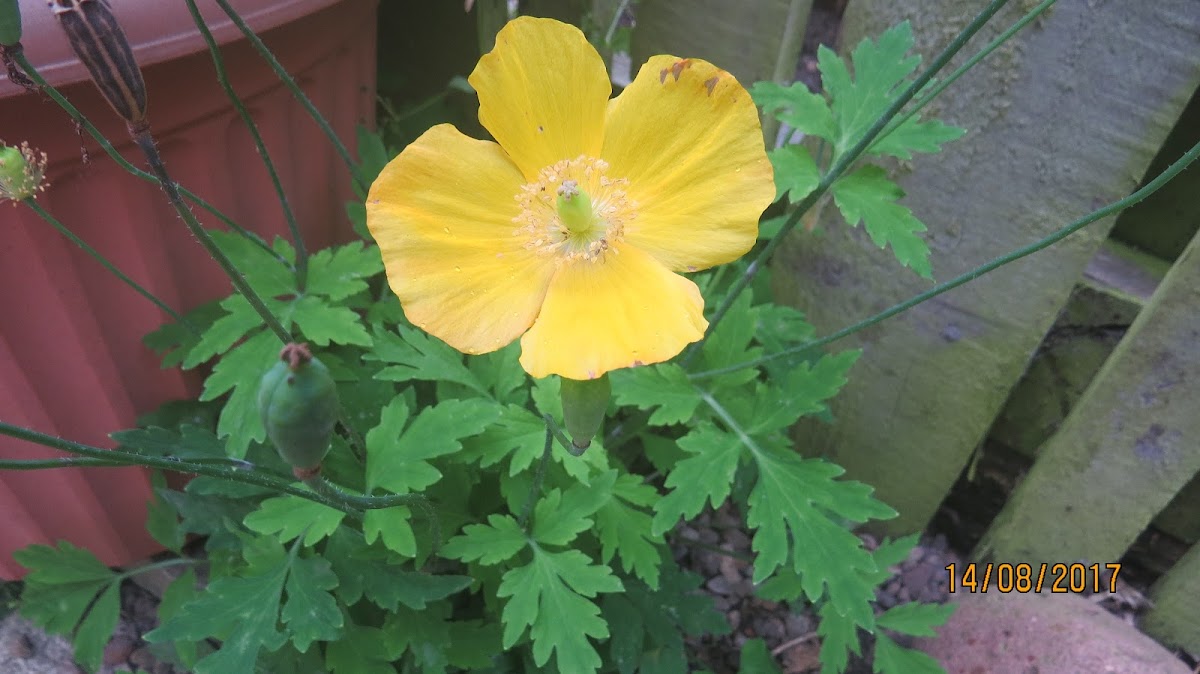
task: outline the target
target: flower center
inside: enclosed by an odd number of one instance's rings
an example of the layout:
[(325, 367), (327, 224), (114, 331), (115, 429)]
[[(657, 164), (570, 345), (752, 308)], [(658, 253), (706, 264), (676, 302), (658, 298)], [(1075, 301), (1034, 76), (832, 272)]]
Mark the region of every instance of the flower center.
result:
[(582, 155), (574, 159), (561, 161), (542, 169), (535, 181), (523, 185), (516, 198), (522, 210), (513, 220), (518, 226), (513, 235), (527, 239), (523, 247), (541, 254), (552, 255), (560, 263), (582, 260), (595, 262), (623, 238), (625, 224), (635, 216), (634, 205), (625, 193), (626, 179), (614, 179), (607, 176), (608, 164), (602, 160)]

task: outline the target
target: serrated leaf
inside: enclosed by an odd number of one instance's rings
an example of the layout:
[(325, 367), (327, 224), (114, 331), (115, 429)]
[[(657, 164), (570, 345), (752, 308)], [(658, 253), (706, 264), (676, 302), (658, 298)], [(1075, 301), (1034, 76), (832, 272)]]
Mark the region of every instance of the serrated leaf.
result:
[(525, 388), (530, 379), (519, 363), (520, 346), (518, 341), (508, 346), (497, 351), (470, 358), (467, 362), (468, 368), (487, 389), (491, 391), (498, 402), (513, 404), (524, 404), (528, 398)]
[[(177, 614), (184, 604), (194, 600), (198, 595), (196, 572), (191, 568), (187, 568), (182, 574), (168, 585), (157, 608), (158, 623), (163, 624)], [(191, 641), (177, 640), (171, 644), (182, 665), (189, 670), (193, 667), (198, 658), (197, 651), (197, 644)]]
[(475, 375), (463, 364), (463, 355), (443, 342), (414, 328), (399, 325), (398, 334), (383, 332), (377, 333), (375, 347), (365, 358), (391, 364), (375, 375), (377, 379), (400, 382), (414, 380), (456, 382), (485, 395), (487, 390)]
[(368, 543), (372, 543), (381, 538), (386, 548), (406, 557), (416, 557), (418, 549), (415, 534), (411, 525), (411, 511), (406, 507), (395, 507), (384, 509), (373, 509), (364, 514), (363, 528), (365, 539)]
[[(702, 343), (702, 363), (696, 370), (710, 370), (746, 362), (762, 355), (762, 348), (752, 345), (757, 321), (758, 307), (751, 307), (751, 293), (742, 293), (732, 305), (725, 318)], [(742, 370), (707, 379), (705, 385), (712, 389), (729, 388), (740, 386), (756, 378), (758, 374), (754, 368), (747, 368)]]
[(782, 381), (774, 382), (752, 400), (754, 412), (745, 431), (752, 435), (761, 435), (784, 429), (795, 423), (801, 416), (819, 413), (827, 408), (823, 402), (835, 396), (847, 380), (845, 376), (861, 354), (860, 350), (850, 350), (834, 355), (825, 355), (814, 364), (802, 362), (792, 367)]
[(226, 437), (226, 453), (233, 458), (243, 458), (251, 442), (260, 442), (265, 439), (265, 431), (256, 403), (257, 390), (262, 376), (274, 363), (282, 344), (274, 334), (264, 330), (239, 345), (220, 359), (205, 382), (204, 389), (200, 397), (202, 401), (215, 399), (228, 391), (233, 391), (221, 412), (217, 433), (219, 437)]
[(885, 635), (879, 634), (876, 638), (873, 666), (873, 671), (877, 674), (945, 674), (945, 671), (937, 661), (926, 653), (912, 649), (902, 647)]
[(792, 203), (799, 202), (816, 189), (821, 179), (820, 170), (806, 147), (798, 145), (788, 145), (771, 151), (767, 154), (773, 167), (776, 187), (776, 201), (786, 194)]
[(286, 583), (287, 599), (282, 608), (281, 619), (286, 626), (297, 651), (306, 652), (313, 641), (334, 641), (341, 637), (343, 616), (338, 604), (329, 591), (338, 585), (338, 579), (331, 570), (329, 561), (320, 557), (296, 559), (292, 562)]
[(866, 166), (837, 180), (832, 187), (835, 202), (848, 223), (856, 227), (860, 221), (865, 223), (865, 227), (873, 242), (881, 248), (890, 245), (897, 260), (923, 277), (932, 279), (928, 246), (917, 234), (926, 230), (926, 226), (916, 218), (910, 210), (896, 201), (905, 195), (898, 185), (888, 179), (884, 170), (875, 166)]
[(371, 337), (362, 324), (359, 315), (345, 306), (334, 306), (317, 297), (309, 295), (301, 298), (294, 303), (291, 317), (306, 339), (319, 346), (326, 346), (332, 343), (365, 346), (371, 346)]
[(366, 246), (360, 241), (341, 246), (321, 250), (309, 257), (309, 269), (306, 293), (321, 295), (332, 301), (342, 300), (368, 288), (366, 279), (382, 271), (383, 267), (379, 249), (374, 246)]
[(14, 552), (13, 559), (31, 572), (24, 578), (27, 584), (50, 585), (100, 581), (108, 582), (116, 575), (89, 551), (75, 546), (66, 541), (59, 541), (57, 548), (43, 545), (32, 545)]
[(844, 470), (821, 460), (805, 460), (790, 451), (760, 446), (753, 453), (758, 466), (759, 480), (750, 494), (747, 523), (756, 530), (751, 545), (757, 554), (754, 570), (754, 582), (761, 582), (788, 559), (790, 546), (793, 567), (800, 576), (806, 595), (814, 603), (826, 594), (837, 612), (868, 628), (873, 624), (872, 602), (875, 588), (863, 577), (876, 571), (873, 559), (860, 540), (847, 529), (831, 520), (827, 512), (855, 522), (892, 517), (896, 512), (872, 498), (870, 488), (860, 483), (834, 480)]
[(772, 656), (763, 639), (748, 639), (741, 648), (739, 673), (744, 674), (782, 674), (778, 664)]
[(821, 95), (811, 92), (804, 82), (796, 82), (787, 87), (768, 81), (758, 81), (749, 88), (753, 101), (762, 108), (764, 113), (771, 115), (795, 129), (807, 135), (814, 135), (831, 141), (835, 139), (835, 130), (833, 116), (829, 106)]
[[(452, 646), (449, 626), (443, 610), (430, 610), (415, 612), (401, 607), (386, 617), (383, 629), (391, 645), (402, 653), (407, 650), (415, 665), (417, 670), (423, 674), (446, 674), (449, 663), (448, 652)], [(436, 609), (445, 608), (439, 605)]]
[(817, 631), (821, 638), (821, 648), (819, 654), (821, 665), (821, 674), (841, 674), (849, 663), (849, 653), (860, 654), (861, 650), (857, 626), (853, 620), (838, 613), (831, 604), (827, 603), (819, 611), (820, 620)]
[(877, 42), (865, 38), (852, 52), (854, 75), (853, 81), (845, 63), (827, 47), (821, 46), (818, 50), (818, 66), (822, 75), (823, 87), (832, 100), (832, 108), (838, 136), (835, 140), (835, 159), (857, 142), (888, 107), (898, 94), (899, 85), (916, 69), (921, 60), (919, 56), (904, 57), (913, 47), (912, 29), (907, 21), (885, 32)]
[(351, 623), (346, 625), (342, 638), (328, 644), (326, 651), (326, 665), (336, 674), (395, 674), (396, 670), (390, 663), (401, 655), (392, 646), (389, 640), (381, 629), (374, 627), (365, 627)]
[(877, 567), (877, 573), (868, 577), (869, 582), (876, 585), (881, 584), (892, 575), (888, 567), (896, 566), (906, 560), (911, 550), (918, 544), (920, 536), (919, 532), (894, 540), (885, 540), (872, 554)]
[(492, 514), (488, 518), (488, 524), (473, 524), (465, 526), (462, 534), (454, 537), (443, 546), (441, 554), (445, 557), (466, 562), (477, 562), (484, 565), (492, 565), (513, 557), (528, 544), (529, 539), (515, 519), (507, 515)]
[(944, 624), (954, 612), (955, 608), (953, 604), (933, 604), (913, 602), (895, 606), (876, 618), (877, 626), (907, 635), (929, 637), (938, 636), (932, 628)]
[(91, 672), (97, 671), (103, 663), (105, 647), (112, 638), (118, 622), (120, 613), (120, 583), (111, 583), (99, 596), (78, 628), (72, 641), (76, 660)]
[(500, 416), (502, 408), (496, 403), (481, 399), (447, 400), (422, 410), (396, 438), (396, 430), (408, 415), (406, 406), (403, 415), (392, 407), (404, 404), (399, 396), (385, 409), (380, 426), (368, 433), (366, 440), (367, 448), (367, 465), (366, 470), (368, 490), (380, 487), (398, 494), (421, 490), (440, 479), (441, 474), (427, 460), (461, 450), (461, 439), (480, 433)]
[(453, 647), (448, 650), (447, 655), (450, 665), (469, 671), (479, 671), (492, 665), (496, 656), (502, 654), (501, 637), (501, 627), (497, 622), (456, 620), (447, 624), (451, 643)]
[[(465, 462), (477, 462), (480, 467), (490, 467), (506, 457), (510, 457), (508, 475), (515, 476), (530, 469), (544, 453), (547, 427), (544, 420), (526, 409), (512, 404), (502, 408), (500, 416), (481, 433), (473, 438), (464, 440), (464, 452), (460, 455)], [(591, 471), (607, 469), (603, 451), (594, 452), (590, 450), (581, 456), (571, 455), (557, 443), (552, 443), (551, 458), (562, 467), (569, 476), (584, 484), (589, 484)], [(599, 443), (593, 442), (594, 448), (600, 449)]]
[(343, 512), (311, 500), (292, 495), (285, 495), (264, 500), (259, 505), (259, 509), (246, 516), (243, 523), (251, 531), (276, 536), (281, 543), (287, 543), (303, 534), (303, 546), (311, 546), (333, 533), (345, 516)]
[(226, 637), (220, 649), (197, 662), (194, 670), (195, 674), (222, 674), (253, 671), (260, 649), (275, 650), (286, 641), (286, 636), (276, 628), (281, 597), (288, 568), (287, 560), (283, 559), (279, 564), (256, 575), (244, 577), (224, 577), (214, 580), (198, 598), (182, 607), (176, 615), (142, 638), (152, 643), (183, 640), (197, 641), (213, 636)]
[(613, 488), (613, 495), (595, 514), (595, 530), (602, 547), (600, 561), (608, 564), (615, 554), (620, 554), (623, 569), (638, 576), (652, 589), (657, 589), (659, 584), (659, 568), (662, 560), (659, 546), (662, 542), (662, 537), (651, 532), (652, 516), (635, 506), (650, 506), (658, 500), (659, 494), (652, 486), (644, 484), (638, 476), (626, 474), (620, 476)]
[(245, 298), (240, 295), (233, 295), (221, 301), (220, 306), (226, 312), (209, 327), (204, 330), (202, 336), (184, 358), (181, 365), (182, 369), (190, 369), (212, 358), (225, 352), (252, 330), (264, 325), (262, 319)]
[(243, 276), (247, 282), (261, 297), (269, 298), (296, 294), (294, 273), (291, 269), (261, 247), (239, 234), (220, 230), (208, 230), (217, 245), (226, 255)]
[(912, 152), (935, 153), (942, 151), (941, 145), (958, 139), (966, 133), (965, 129), (948, 125), (938, 120), (922, 122), (915, 115), (887, 135), (879, 138), (866, 151), (871, 154), (891, 156), (906, 160), (912, 159)]
[(572, 541), (579, 533), (593, 526), (592, 515), (611, 498), (613, 486), (617, 477), (617, 471), (613, 470), (595, 478), (589, 485), (576, 484), (565, 492), (554, 489), (541, 498), (535, 506), (532, 533), (534, 540), (546, 545), (565, 545)]
[(509, 598), (501, 614), (504, 625), (503, 646), (510, 649), (528, 627), (532, 638), (534, 662), (540, 667), (544, 667), (554, 653), (559, 671), (583, 673), (598, 670), (602, 661), (588, 637), (603, 639), (608, 637), (608, 629), (597, 605), (589, 599), (602, 592), (622, 592), (622, 583), (608, 567), (593, 565), (588, 557), (576, 549), (555, 553), (534, 547), (534, 558), (528, 565), (512, 569), (504, 574), (496, 595)]
[[(356, 129), (357, 148), (360, 162), (354, 169), (355, 174), (362, 185), (371, 185), (388, 162), (390, 156), (381, 134), (359, 124)], [(364, 200), (366, 195), (361, 195)]]
[[(156, 494), (147, 503), (146, 529), (156, 541), (169, 550), (179, 553), (187, 536), (180, 526), (178, 513), (172, 506)], [(155, 475), (162, 475), (156, 471)]]
[(742, 443), (736, 436), (722, 432), (710, 425), (704, 425), (693, 430), (678, 441), (679, 447), (690, 453), (689, 457), (678, 462), (667, 478), (665, 484), (671, 491), (655, 504), (655, 513), (652, 524), (652, 535), (661, 535), (674, 526), (679, 519), (689, 519), (698, 514), (707, 499), (715, 509), (729, 496), (737, 466), (742, 453)]
[(678, 423), (685, 423), (691, 419), (700, 402), (700, 396), (694, 385), (688, 379), (687, 374), (679, 365), (664, 364), (654, 366), (623, 369), (612, 373), (614, 397), (619, 405), (633, 405), (643, 410), (655, 409), (648, 422), (652, 425), (659, 426)]
[(217, 320), (226, 313), (220, 306), (219, 301), (213, 301), (201, 305), (184, 314), (184, 321), (164, 324), (156, 330), (147, 334), (142, 340), (145, 345), (162, 356), (162, 367), (166, 369), (179, 366), (204, 335), (206, 330)]
[(602, 613), (611, 633), (609, 644), (610, 659), (620, 674), (634, 674), (641, 663), (646, 634), (640, 611), (627, 599), (621, 595), (607, 595), (602, 602)]

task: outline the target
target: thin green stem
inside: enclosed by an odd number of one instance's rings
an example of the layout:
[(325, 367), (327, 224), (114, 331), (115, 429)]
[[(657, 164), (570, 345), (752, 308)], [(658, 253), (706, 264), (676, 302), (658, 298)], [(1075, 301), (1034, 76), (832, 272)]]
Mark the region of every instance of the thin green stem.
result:
[(543, 417), (547, 425), (554, 437), (563, 448), (573, 456), (580, 456), (585, 453), (587, 448), (579, 448), (569, 439), (549, 414), (544, 414)]
[(350, 514), (356, 514), (356, 510), (348, 503), (335, 501), (258, 470), (242, 470), (226, 468), (169, 457), (150, 456), (116, 449), (110, 450), (91, 446), (0, 421), (0, 434), (106, 462), (96, 467), (113, 467), (136, 464), (158, 469), (197, 474), (250, 484), (293, 495), (324, 504)]
[[(710, 335), (732, 307), (737, 298), (749, 285), (804, 214), (808, 211), (875, 140), (886, 126), (913, 97), (944, 67), (1008, 0), (992, 0), (984, 10), (973, 20), (889, 106), (872, 125), (854, 146), (840, 156), (822, 177), (817, 187), (798, 204), (777, 235), (773, 237), (751, 263), (746, 271), (734, 285), (711, 319), (705, 336)], [(699, 352), (698, 343), (691, 346), (679, 362), (685, 366)]]
[(58, 457), (60, 458), (23, 460), (15, 459), (0, 459), (0, 470), (37, 470), (63, 468), (96, 467), (121, 467), (139, 464), (133, 461), (123, 461), (86, 457)]
[(527, 533), (530, 533), (529, 527), (534, 505), (541, 491), (547, 467), (551, 454), (555, 435), (550, 416), (546, 414), (547, 422), (544, 449), (539, 464), (529, 490), (529, 494), (518, 519), (518, 526)]
[(249, 132), (274, 188), (293, 241), (296, 253), (295, 271), (297, 288), (300, 293), (304, 292), (307, 280), (308, 264), (308, 255), (300, 229), (271, 158), (256, 124), (230, 83), (218, 45), (198, 9), (195, 0), (185, 0), (194, 22), (205, 40), (212, 58), (218, 81)]
[(195, 334), (199, 334), (198, 330), (179, 313), (138, 283), (124, 273), (98, 251), (84, 241), (52, 215), (44, 209), (31, 197), (22, 201), (26, 205), (61, 234), (79, 247), (87, 254), (98, 262), (106, 269), (128, 286), (153, 303), (186, 329)]
[(614, 36), (620, 24), (620, 20), (622, 16), (631, 4), (631, 0), (621, 0), (617, 7), (604, 36), (604, 47), (611, 47)]
[(432, 554), (436, 555), (441, 545), (441, 532), (440, 521), (434, 509), (425, 496), (421, 494), (391, 494), (372, 497), (351, 493), (326, 480), (319, 472), (303, 479), (303, 483), (315, 492), (328, 499), (343, 503), (362, 511), (403, 506), (415, 506), (422, 511), (429, 523), (432, 546)]
[[(158, 177), (138, 168), (125, 159), (91, 121), (53, 87), (49, 85), (36, 69), (19, 50), (15, 55), (15, 60), (35, 84), (57, 104), (85, 131), (96, 141), (107, 155), (122, 168), (133, 175), (148, 182), (159, 183)], [(285, 265), (290, 266), (289, 262), (273, 249), (256, 234), (247, 230), (214, 206), (180, 185), (179, 191), (188, 199), (220, 220), (232, 230), (255, 244)]]
[(892, 120), (880, 135), (881, 140), (914, 116), (951, 84), (989, 55), (996, 49), (1053, 5), (1057, 0), (1045, 0), (1028, 12), (1008, 29), (998, 36), (945, 79), (936, 83), (912, 105), (906, 113)]
[(1093, 222), (1114, 214), (1141, 201), (1158, 190), (1200, 156), (1200, 143), (1198, 143), (1157, 177), (1130, 195), (1074, 221), (1034, 243), (1002, 256), (859, 322), (827, 336), (795, 347), (730, 366), (690, 374), (689, 379), (696, 380), (713, 377), (748, 368), (756, 367), (781, 358), (802, 355), (874, 325), (1003, 266), (1049, 247)]
[(232, 7), (227, 0), (216, 0), (216, 2), (243, 34), (254, 48), (267, 63), (326, 135), (348, 168), (352, 178), (360, 189), (365, 192), (368, 186), (363, 183), (355, 168), (355, 164), (348, 150), (338, 137), (327, 120), (320, 113), (292, 77), (260, 38)]
[(114, 582), (119, 582), (137, 575), (164, 568), (184, 565), (193, 566), (204, 562), (205, 560), (181, 557), (177, 557), (147, 564), (126, 570), (114, 578)]
[(133, 134), (133, 139), (146, 157), (153, 171), (158, 177), (170, 202), (193, 235), (213, 258), (227, 275), (237, 292), (241, 294), (282, 342), (287, 343), (292, 341), (291, 335), (235, 266), (195, 217), (179, 193), (175, 184), (168, 174), (155, 145), (150, 130), (146, 129)]
[[(770, 81), (783, 85), (793, 81), (796, 69), (796, 57), (800, 50), (799, 43), (804, 39), (803, 30), (799, 27), (806, 23), (812, 5), (811, 0), (791, 0), (783, 29), (774, 67)], [(775, 147), (780, 125), (779, 120), (772, 115), (763, 113), (760, 118), (764, 137), (768, 148)]]

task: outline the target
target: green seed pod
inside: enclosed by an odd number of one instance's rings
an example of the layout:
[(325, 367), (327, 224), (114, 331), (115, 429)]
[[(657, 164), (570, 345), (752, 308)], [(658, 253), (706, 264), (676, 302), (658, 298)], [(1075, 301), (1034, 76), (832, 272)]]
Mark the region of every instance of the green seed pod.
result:
[(304, 470), (317, 468), (328, 451), (334, 427), (338, 418), (338, 401), (334, 382), (327, 368), (310, 353), (305, 344), (287, 344), (280, 353), (280, 360), (262, 377), (258, 394), (258, 407), (269, 438), (283, 459), (294, 468)]
[(17, 46), (22, 36), (22, 27), (19, 0), (0, 0), (0, 45), (9, 46)]
[(575, 380), (562, 378), (560, 392), (563, 408), (564, 424), (577, 454), (582, 454), (589, 446), (592, 439), (599, 431), (606, 413), (611, 393), (611, 383), (606, 373), (599, 378), (590, 380)]

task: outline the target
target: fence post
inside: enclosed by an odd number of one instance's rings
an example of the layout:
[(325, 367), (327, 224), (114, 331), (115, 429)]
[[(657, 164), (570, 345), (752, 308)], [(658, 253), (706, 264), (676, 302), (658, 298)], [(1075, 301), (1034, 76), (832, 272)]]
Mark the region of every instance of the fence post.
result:
[(1196, 415), (1196, 402), (1200, 397), (1200, 273), (1200, 236), (1194, 237), (1057, 432), (1044, 444), (1030, 472), (1017, 488), (974, 553), (976, 557), (1016, 562), (1116, 562), (1154, 517), (1200, 468), (1200, 415)]
[(1151, 588), (1150, 597), (1154, 606), (1143, 616), (1140, 627), (1147, 633), (1169, 647), (1181, 647), (1193, 653), (1200, 653), (1200, 602), (1195, 601), (1200, 595), (1200, 543), (1192, 546), (1167, 574), (1163, 575)]
[[(935, 277), (945, 279), (1047, 234), (1052, 229), (1132, 191), (1200, 80), (1200, 53), (1194, 48), (1200, 21), (1192, 0), (1164, 0), (1152, 3), (1060, 3), (943, 94), (932, 106), (940, 116), (971, 131), (941, 154), (917, 159), (897, 172), (906, 205), (927, 223)], [(1045, 252), (1021, 261), (838, 344), (865, 349), (848, 383), (831, 405), (837, 424), (801, 423), (796, 435), (802, 452), (824, 455), (847, 468), (848, 477), (876, 486), (879, 497), (899, 511), (899, 518), (872, 528), (889, 534), (922, 530), (979, 444), (1112, 222), (1098, 223)], [(826, 208), (819, 235), (797, 233), (781, 250), (772, 275), (778, 298), (804, 310), (820, 332), (830, 332), (930, 287), (873, 245), (861, 229), (849, 230), (832, 208)], [(977, 0), (852, 0), (846, 13), (842, 43), (848, 47), (904, 19), (912, 20), (920, 51), (929, 59), (981, 8)], [(964, 52), (971, 53), (1020, 16), (1022, 3), (1011, 3)]]

